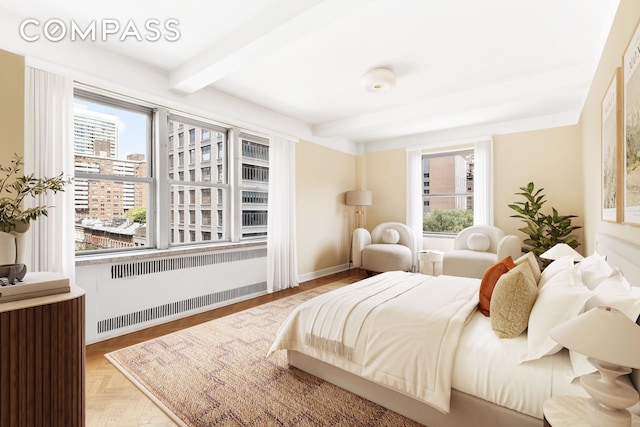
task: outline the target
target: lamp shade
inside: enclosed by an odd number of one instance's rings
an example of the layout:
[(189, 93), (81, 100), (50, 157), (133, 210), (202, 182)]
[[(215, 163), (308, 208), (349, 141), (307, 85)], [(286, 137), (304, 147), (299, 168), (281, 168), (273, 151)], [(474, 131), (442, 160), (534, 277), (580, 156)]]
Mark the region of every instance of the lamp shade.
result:
[(569, 245), (565, 243), (558, 243), (540, 255), (540, 258), (555, 260), (568, 255), (573, 255), (575, 261), (580, 261), (585, 258)]
[(640, 327), (622, 312), (613, 308), (601, 306), (592, 309), (574, 318), (551, 329), (548, 334), (558, 343), (572, 350), (603, 362), (629, 368), (640, 368)]
[(372, 205), (372, 191), (347, 191), (346, 194), (345, 203), (349, 206), (368, 206)]

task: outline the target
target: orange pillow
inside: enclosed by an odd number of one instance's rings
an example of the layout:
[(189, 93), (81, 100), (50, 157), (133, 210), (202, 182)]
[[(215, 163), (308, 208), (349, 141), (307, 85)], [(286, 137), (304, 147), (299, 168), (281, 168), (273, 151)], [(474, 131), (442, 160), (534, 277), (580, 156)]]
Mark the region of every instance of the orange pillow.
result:
[(508, 256), (488, 268), (483, 275), (481, 282), (479, 293), (479, 311), (485, 316), (490, 316), (490, 303), (492, 294), (495, 286), (500, 276), (512, 269), (515, 268), (515, 264), (511, 256)]

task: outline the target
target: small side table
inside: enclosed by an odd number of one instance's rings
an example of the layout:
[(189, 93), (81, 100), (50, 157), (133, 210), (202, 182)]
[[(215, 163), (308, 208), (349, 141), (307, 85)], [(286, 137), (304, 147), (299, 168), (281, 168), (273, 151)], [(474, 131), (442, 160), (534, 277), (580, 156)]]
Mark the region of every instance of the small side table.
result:
[(442, 274), (442, 263), (444, 252), (437, 250), (419, 250), (418, 253), (420, 261), (420, 273), (430, 275), (437, 276)]
[[(592, 426), (587, 418), (586, 410), (587, 404), (587, 398), (570, 396), (558, 396), (547, 399), (543, 404), (544, 424), (545, 427), (600, 427), (598, 426)], [(640, 418), (632, 414), (632, 427), (640, 427)]]

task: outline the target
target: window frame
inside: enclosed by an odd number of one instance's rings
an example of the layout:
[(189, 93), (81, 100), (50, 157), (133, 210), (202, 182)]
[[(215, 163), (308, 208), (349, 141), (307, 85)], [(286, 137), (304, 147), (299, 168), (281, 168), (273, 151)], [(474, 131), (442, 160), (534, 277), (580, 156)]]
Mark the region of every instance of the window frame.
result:
[[(269, 137), (261, 133), (218, 122), (214, 120), (121, 95), (76, 83), (74, 87), (74, 96), (115, 107), (124, 106), (135, 111), (142, 110), (150, 114), (146, 149), (147, 177), (138, 177), (115, 175), (102, 175), (87, 173), (76, 173), (75, 176), (82, 179), (105, 179), (123, 182), (144, 183), (148, 185), (147, 206), (147, 246), (133, 246), (129, 248), (113, 248), (97, 250), (80, 251), (75, 253), (77, 259), (89, 255), (93, 256), (144, 250), (165, 250), (173, 248), (187, 248), (191, 245), (218, 246), (232, 245), (250, 240), (255, 243), (266, 242), (266, 223), (264, 235), (256, 237), (242, 237), (242, 218), (243, 212), (242, 191), (248, 189), (242, 185), (241, 173), (242, 169), (242, 137), (255, 139), (268, 146)], [(183, 124), (190, 124), (211, 130), (223, 129), (227, 136), (221, 155), (226, 158), (226, 184), (218, 182), (218, 171), (217, 167), (218, 155), (214, 156), (212, 152), (214, 142), (212, 134), (205, 142), (209, 144), (209, 160), (212, 180), (204, 185), (199, 182), (176, 180), (178, 174), (169, 175), (170, 154), (174, 162), (173, 172), (189, 169), (189, 158), (186, 158), (183, 167), (178, 166), (179, 159), (169, 148), (170, 141), (169, 132), (171, 118)], [(200, 230), (200, 236), (207, 232), (216, 237), (222, 232), (224, 239), (201, 242), (181, 242), (179, 237), (174, 238), (171, 230), (172, 218), (179, 221), (179, 213), (175, 214), (170, 206), (170, 195), (179, 190), (172, 185), (183, 185), (185, 189), (185, 203), (182, 210), (188, 211), (191, 202), (190, 189), (201, 191), (201, 188), (210, 188), (211, 206), (213, 207), (218, 200), (220, 188), (226, 194), (227, 202), (221, 216), (226, 219), (221, 232), (217, 227), (219, 213), (213, 208), (209, 210), (211, 230)], [(183, 134), (181, 149), (186, 153), (195, 146), (185, 141), (189, 130), (186, 126), (178, 126), (173, 134)], [(195, 153), (196, 158), (202, 157), (202, 146), (198, 146)], [(259, 190), (268, 193), (268, 182)], [(190, 213), (184, 212), (185, 220)], [(197, 169), (196, 178), (201, 173)], [(200, 214), (196, 212), (197, 219)]]
[[(422, 151), (420, 161), (420, 201), (421, 217), (424, 218), (425, 212), (425, 204), (430, 198), (435, 196), (432, 194), (425, 194), (425, 179), (424, 162), (425, 158), (451, 157), (457, 155), (463, 155), (470, 154), (474, 156), (474, 165), (475, 163), (475, 148), (471, 146), (454, 148), (445, 148), (435, 151)], [(475, 198), (475, 185), (474, 189), (470, 192), (459, 193), (455, 192), (451, 193), (437, 193), (436, 198), (455, 197), (467, 197)], [(423, 236), (442, 237), (451, 237), (456, 235), (456, 232), (425, 231), (423, 225), (422, 230)], [(472, 211), (475, 219), (476, 211), (475, 201), (473, 201), (473, 207)], [(468, 189), (468, 179), (465, 179), (464, 189)], [(475, 173), (473, 179), (475, 180)]]

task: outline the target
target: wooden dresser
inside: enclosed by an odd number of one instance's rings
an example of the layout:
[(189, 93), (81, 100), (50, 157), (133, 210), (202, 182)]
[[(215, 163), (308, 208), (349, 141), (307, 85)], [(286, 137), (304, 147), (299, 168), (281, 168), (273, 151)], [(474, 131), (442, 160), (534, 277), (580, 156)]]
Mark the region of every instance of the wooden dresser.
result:
[(0, 426), (59, 426), (69, 427), (85, 425), (85, 297), (82, 288), (72, 287), (71, 292), (0, 304)]

